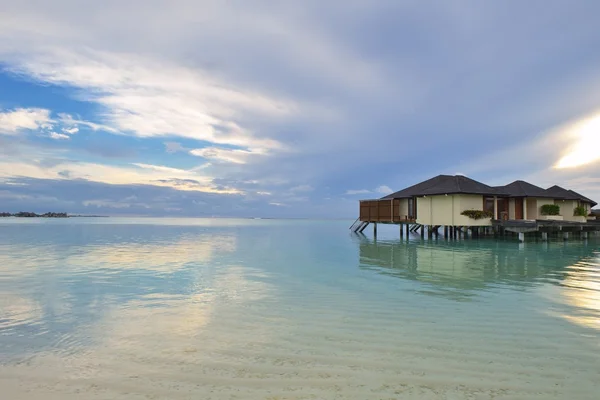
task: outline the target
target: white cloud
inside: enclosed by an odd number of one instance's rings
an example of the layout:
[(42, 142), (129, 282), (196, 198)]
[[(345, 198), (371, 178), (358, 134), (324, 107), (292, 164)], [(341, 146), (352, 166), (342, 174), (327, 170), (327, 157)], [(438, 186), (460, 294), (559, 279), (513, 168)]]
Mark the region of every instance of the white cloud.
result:
[(303, 192), (309, 192), (314, 190), (315, 189), (311, 186), (306, 184), (302, 185), (301, 185), (293, 187), (290, 190), (290, 192), (294, 193)]
[(364, 189), (360, 189), (358, 190), (347, 190), (345, 194), (347, 195), (351, 195), (366, 194), (371, 193), (371, 191)]
[(132, 163), (132, 165), (134, 165), (140, 168), (153, 170), (155, 171), (171, 173), (176, 174), (188, 174), (189, 172), (190, 171), (170, 167), (155, 165), (140, 163)]
[(289, 206), (283, 203), (275, 202), (270, 202), (269, 205), (270, 205), (278, 207), (287, 207)]
[(375, 191), (379, 193), (384, 194), (386, 195), (394, 192), (391, 188), (385, 185), (380, 185), (382, 186), (377, 187)]
[(295, 105), (287, 100), (274, 99), (250, 90), (236, 89), (200, 71), (137, 55), (109, 53), (96, 51), (80, 52), (66, 50), (41, 52), (30, 52), (11, 59), (10, 71), (30, 76), (40, 81), (54, 84), (74, 86), (86, 90), (79, 95), (85, 100), (97, 103), (104, 107), (103, 117), (105, 125), (76, 120), (67, 114), (62, 115), (62, 123), (74, 125), (85, 125), (93, 129), (127, 133), (142, 137), (177, 136), (206, 141), (210, 143), (271, 149), (278, 149), (282, 147), (277, 141), (267, 138), (258, 138), (247, 129), (240, 126), (235, 120), (240, 113), (268, 115), (285, 115), (294, 112)]
[(149, 206), (143, 203), (137, 203), (117, 202), (113, 200), (96, 199), (94, 200), (88, 200), (81, 202), (85, 206), (94, 206), (100, 208), (102, 207), (120, 209), (129, 208), (135, 206), (137, 207), (150, 208)]
[(227, 149), (215, 147), (207, 147), (205, 148), (190, 150), (190, 154), (210, 160), (214, 161), (238, 164), (246, 164), (251, 156), (264, 154), (264, 152), (257, 150), (253, 151), (238, 149)]
[(71, 137), (67, 135), (54, 132), (50, 132), (49, 135), (50, 138), (57, 140), (69, 140), (70, 138)]
[(71, 135), (75, 134), (79, 132), (79, 128), (77, 127), (72, 127), (70, 128), (63, 128), (62, 131), (67, 134)]
[(600, 159), (600, 113), (592, 117), (584, 119), (566, 128), (562, 134), (563, 135), (572, 139), (573, 144), (569, 146), (555, 165), (556, 168), (573, 168), (583, 166), (594, 162)]
[(169, 187), (179, 190), (227, 194), (239, 194), (243, 192), (233, 187), (220, 187), (213, 183), (214, 178), (194, 171), (147, 164), (135, 164), (131, 166), (118, 166), (84, 162), (76, 162), (68, 160), (54, 160), (50, 166), (36, 161), (15, 160), (17, 161), (1, 159), (0, 164), (0, 178), (6, 178), (25, 177), (43, 179), (80, 179), (110, 184), (133, 185), (149, 185)]
[(53, 122), (50, 116), (50, 111), (46, 109), (36, 108), (17, 108), (17, 109), (0, 112), (0, 134), (4, 134), (13, 135), (26, 130), (37, 130), (43, 128), (50, 128)]
[(104, 131), (113, 133), (117, 133), (117, 130), (109, 126), (74, 118), (72, 115), (65, 113), (59, 113), (58, 115), (60, 123), (66, 126), (62, 131), (69, 134), (74, 134), (79, 132), (79, 126), (83, 126), (88, 128), (94, 131)]
[(172, 153), (188, 151), (188, 149), (187, 149), (179, 143), (177, 142), (165, 142), (164, 145), (165, 145), (165, 149), (167, 153)]

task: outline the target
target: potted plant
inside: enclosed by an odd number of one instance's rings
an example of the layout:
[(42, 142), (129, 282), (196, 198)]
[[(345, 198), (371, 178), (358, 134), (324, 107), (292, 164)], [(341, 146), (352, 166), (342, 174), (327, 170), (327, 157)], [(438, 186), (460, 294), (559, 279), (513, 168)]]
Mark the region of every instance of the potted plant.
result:
[(541, 219), (552, 220), (562, 220), (563, 218), (560, 214), (560, 206), (556, 204), (545, 204), (540, 207), (540, 209)]
[(579, 222), (587, 222), (587, 220), (588, 212), (586, 208), (582, 206), (578, 206), (574, 208), (574, 210), (573, 215), (576, 221)]

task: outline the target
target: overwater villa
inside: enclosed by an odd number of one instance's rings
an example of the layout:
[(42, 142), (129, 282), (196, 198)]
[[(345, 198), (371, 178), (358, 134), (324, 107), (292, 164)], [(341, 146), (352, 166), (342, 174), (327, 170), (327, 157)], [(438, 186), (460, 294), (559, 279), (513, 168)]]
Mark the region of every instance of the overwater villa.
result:
[(421, 229), (422, 236), (426, 227), (430, 236), (439, 233), (438, 229), (443, 227), (445, 236), (456, 237), (457, 234), (470, 232), (474, 235), (491, 232), (488, 228), (495, 227), (494, 232), (507, 231), (518, 233), (559, 230), (567, 232), (572, 228), (582, 231), (593, 230), (600, 230), (600, 225), (590, 213), (596, 202), (576, 192), (556, 186), (547, 189), (519, 180), (504, 186), (490, 186), (462, 175), (440, 175), (378, 199), (360, 200), (360, 216), (351, 228), (356, 232), (361, 232), (372, 223), (376, 234), (377, 223), (396, 224), (401, 225), (401, 235), (405, 226), (407, 233)]

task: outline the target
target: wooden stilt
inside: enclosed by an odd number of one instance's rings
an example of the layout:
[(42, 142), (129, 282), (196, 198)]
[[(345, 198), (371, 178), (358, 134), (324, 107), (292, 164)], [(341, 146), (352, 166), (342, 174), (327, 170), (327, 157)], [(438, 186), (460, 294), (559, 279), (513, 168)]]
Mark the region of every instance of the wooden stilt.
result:
[(373, 231), (374, 237), (377, 237), (377, 223), (374, 223), (373, 226)]
[(399, 232), (400, 236), (401, 239), (403, 236), (403, 224), (398, 225), (400, 226)]
[(424, 231), (425, 227), (426, 226), (422, 225), (420, 227), (420, 234), (421, 238), (424, 238)]

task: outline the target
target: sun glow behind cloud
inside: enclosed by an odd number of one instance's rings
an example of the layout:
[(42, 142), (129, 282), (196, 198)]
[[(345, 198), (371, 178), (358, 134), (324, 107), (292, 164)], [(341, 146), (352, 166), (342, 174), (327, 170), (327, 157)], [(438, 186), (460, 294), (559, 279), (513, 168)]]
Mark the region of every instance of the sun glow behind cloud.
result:
[(560, 159), (554, 167), (560, 169), (567, 168), (576, 168), (600, 160), (600, 113), (595, 116), (576, 123), (569, 128), (566, 133), (575, 142)]

